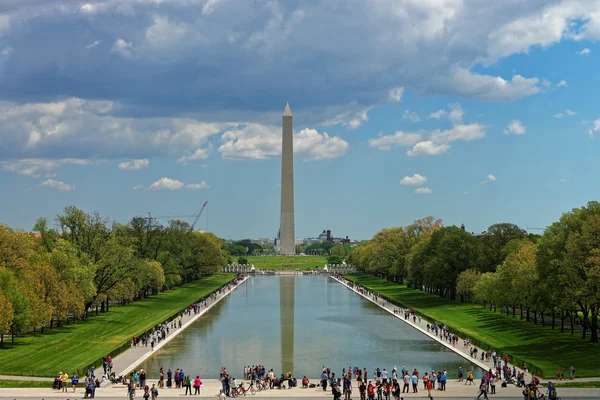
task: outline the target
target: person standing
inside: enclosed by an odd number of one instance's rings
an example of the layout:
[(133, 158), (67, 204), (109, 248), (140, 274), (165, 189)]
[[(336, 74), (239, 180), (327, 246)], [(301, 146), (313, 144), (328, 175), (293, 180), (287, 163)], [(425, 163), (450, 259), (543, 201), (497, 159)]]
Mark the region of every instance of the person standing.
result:
[(152, 400), (157, 400), (158, 394), (158, 390), (155, 385), (156, 384), (152, 384), (152, 387), (150, 391), (151, 392)]
[(413, 393), (418, 393), (418, 376), (417, 374), (413, 372), (413, 374), (411, 378), (412, 383)]
[(159, 373), (159, 388), (164, 388), (164, 372), (162, 367), (161, 366)]
[(66, 371), (62, 374), (61, 378), (62, 390), (62, 392), (66, 392), (68, 391), (67, 386), (67, 382), (69, 377), (67, 372)]
[(404, 384), (403, 387), (402, 393), (409, 393), (409, 389), (411, 381), (411, 377), (407, 374), (409, 373), (405, 373), (403, 379)]
[(359, 384), (359, 388), (360, 400), (366, 400), (366, 386), (364, 382), (360, 381)]
[(185, 389), (186, 387), (185, 395), (187, 395), (189, 391), (189, 396), (190, 395), (192, 395), (191, 383), (191, 379), (189, 375), (188, 375), (184, 378), (185, 380)]
[(575, 370), (574, 366), (571, 366), (569, 369), (570, 374), (570, 378), (568, 379), (573, 380), (575, 376)]
[(195, 392), (194, 390), (194, 395), (199, 395), (200, 393), (200, 388), (202, 383), (199, 377), (200, 376), (196, 376), (196, 377), (194, 380), (194, 386)]
[(489, 380), (490, 389), (490, 393), (492, 394), (496, 394), (496, 389), (495, 391), (496, 383), (496, 379), (495, 375), (492, 375)]
[(344, 386), (345, 400), (350, 400), (351, 393), (352, 391), (351, 383), (351, 378), (347, 375), (346, 375), (343, 382), (344, 382)]
[(325, 391), (327, 390), (327, 387), (328, 377), (326, 372), (325, 369), (322, 373), (321, 378), (321, 384), (324, 392)]

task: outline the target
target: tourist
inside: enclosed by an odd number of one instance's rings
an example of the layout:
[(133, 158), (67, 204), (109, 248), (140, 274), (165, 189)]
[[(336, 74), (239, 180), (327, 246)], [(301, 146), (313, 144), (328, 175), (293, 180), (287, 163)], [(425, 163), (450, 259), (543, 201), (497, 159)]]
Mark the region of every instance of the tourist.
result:
[(152, 384), (152, 388), (150, 389), (152, 400), (157, 400), (158, 394), (159, 393), (157, 388), (156, 388), (155, 384)]
[(418, 393), (418, 386), (417, 388), (418, 382), (418, 373), (415, 368), (415, 370), (411, 378), (412, 383), (413, 393)]
[(128, 392), (129, 398), (130, 400), (134, 400), (135, 396), (135, 389), (136, 391), (135, 385), (133, 381), (130, 381), (128, 387)]
[(162, 367), (161, 366), (159, 373), (159, 388), (164, 388), (164, 372)]
[(141, 369), (139, 374), (140, 388), (145, 387), (146, 387), (146, 373), (144, 369)]
[(409, 393), (409, 389), (411, 381), (411, 378), (407, 372), (406, 372), (403, 377), (403, 381), (404, 383), (402, 393)]
[(458, 374), (458, 382), (462, 382), (463, 381), (462, 377), (463, 379), (463, 372), (462, 367), (459, 367)]
[(148, 386), (146, 384), (143, 388), (144, 392), (143, 396), (144, 400), (148, 400), (150, 396), (150, 390)]
[(360, 400), (366, 400), (366, 392), (367, 388), (365, 383), (361, 381), (359, 383), (359, 388)]
[(323, 389), (323, 391), (326, 391), (327, 389), (328, 376), (327, 375), (326, 370), (323, 370), (321, 377), (321, 385)]
[(63, 392), (67, 392), (67, 382), (69, 378), (68, 373), (65, 371), (61, 376), (62, 393)]
[(345, 400), (350, 400), (351, 392), (352, 392), (351, 383), (351, 378), (348, 376), (347, 375), (344, 379), (344, 388)]
[(432, 388), (433, 390), (433, 384), (431, 379), (427, 381), (427, 385), (426, 387), (428, 395), (427, 395), (430, 399), (432, 398), (431, 393)]
[(444, 372), (440, 374), (439, 380), (440, 386), (440, 390), (445, 391), (446, 389), (446, 387), (447, 375), (445, 370)]
[(333, 399), (336, 400), (340, 399), (342, 395), (342, 392), (341, 392), (337, 383), (335, 383), (332, 385), (332, 389)]
[(424, 386), (424, 388), (426, 391), (430, 378), (427, 372), (426, 371), (422, 379)]
[(367, 395), (369, 400), (374, 400), (375, 394), (375, 385), (374, 387), (371, 381), (369, 381), (368, 384), (367, 391)]
[(572, 380), (575, 378), (575, 370), (574, 366), (571, 366), (569, 369), (570, 374), (569, 379)]
[(168, 368), (167, 375), (167, 388), (171, 389), (172, 387), (172, 371), (169, 369)]
[(197, 377), (194, 380), (194, 386), (195, 392), (194, 390), (194, 395), (198, 395), (200, 394), (200, 390), (201, 384), (202, 384), (200, 379), (199, 376), (195, 376)]
[(486, 400), (488, 399), (487, 394), (487, 387), (486, 383), (484, 379), (482, 379), (479, 387), (480, 391), (480, 393), (477, 397), (478, 400), (482, 395), (483, 395)]
[(489, 378), (490, 392), (492, 394), (496, 394), (495, 385), (496, 387), (496, 379), (495, 375), (493, 375)]
[(187, 395), (189, 391), (189, 395), (192, 395), (191, 383), (191, 379), (189, 375), (185, 376), (185, 394), (183, 395)]
[(77, 384), (78, 384), (79, 380), (79, 378), (76, 373), (73, 373), (73, 374), (71, 378), (71, 382), (73, 390), (73, 393), (75, 393)]

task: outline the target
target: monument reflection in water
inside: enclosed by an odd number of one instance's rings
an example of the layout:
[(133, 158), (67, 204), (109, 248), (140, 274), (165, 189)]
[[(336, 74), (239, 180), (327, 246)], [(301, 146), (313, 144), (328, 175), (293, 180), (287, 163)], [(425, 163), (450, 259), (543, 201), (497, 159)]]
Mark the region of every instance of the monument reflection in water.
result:
[[(391, 369), (395, 366), (425, 371), (447, 369), (451, 378), (461, 366), (465, 371), (475, 367), (471, 363), (429, 339), (403, 322), (327, 277), (305, 275), (301, 276), (260, 276), (252, 277), (179, 335), (139, 366), (148, 370), (151, 377), (156, 377), (160, 368), (175, 370), (179, 368), (192, 375), (200, 375), (203, 379), (218, 378), (219, 368), (226, 367), (236, 378), (241, 377), (244, 366), (261, 364), (278, 374), (290, 371), (299, 377), (306, 375), (313, 379), (317, 378), (324, 364), (337, 373), (354, 365), (368, 368), (371, 375), (374, 367)], [(475, 369), (475, 378), (481, 376), (481, 370)]]

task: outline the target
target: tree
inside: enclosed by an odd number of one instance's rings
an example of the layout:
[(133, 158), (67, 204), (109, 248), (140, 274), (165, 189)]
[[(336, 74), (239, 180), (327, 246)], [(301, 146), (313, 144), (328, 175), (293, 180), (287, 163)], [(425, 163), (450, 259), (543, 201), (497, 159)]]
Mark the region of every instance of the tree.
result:
[(14, 309), (11, 302), (7, 297), (0, 293), (0, 348), (4, 347), (3, 346), (4, 335), (9, 333), (12, 323), (14, 313)]
[(457, 280), (457, 285), (456, 292), (461, 298), (461, 302), (473, 302), (473, 292), (476, 285), (480, 278), (480, 273), (474, 269), (468, 269), (460, 273)]
[(240, 264), (243, 265), (248, 264), (248, 259), (245, 257), (239, 257), (237, 261), (239, 265)]
[(342, 263), (342, 258), (338, 255), (330, 255), (327, 259), (327, 263), (330, 265), (337, 265)]
[(516, 225), (511, 223), (498, 223), (489, 226), (484, 236), (483, 234), (480, 238), (482, 246), (483, 259), (480, 268), (483, 272), (494, 271), (497, 266), (504, 260), (502, 250), (511, 240), (519, 239), (523, 239), (527, 237), (527, 232)]

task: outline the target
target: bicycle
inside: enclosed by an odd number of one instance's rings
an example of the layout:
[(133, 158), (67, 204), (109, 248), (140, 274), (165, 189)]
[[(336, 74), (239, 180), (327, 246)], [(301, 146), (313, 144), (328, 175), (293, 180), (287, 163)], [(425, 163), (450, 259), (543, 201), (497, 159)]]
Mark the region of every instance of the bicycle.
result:
[(245, 394), (249, 392), (253, 395), (257, 394), (256, 393), (256, 391), (254, 387), (252, 382), (250, 382), (248, 387), (246, 389), (243, 385), (243, 383), (239, 384), (241, 385), (233, 391), (235, 396), (236, 397), (243, 394), (245, 396), (247, 395)]
[(256, 385), (256, 389), (259, 391), (266, 390), (269, 388), (267, 381), (257, 381)]

